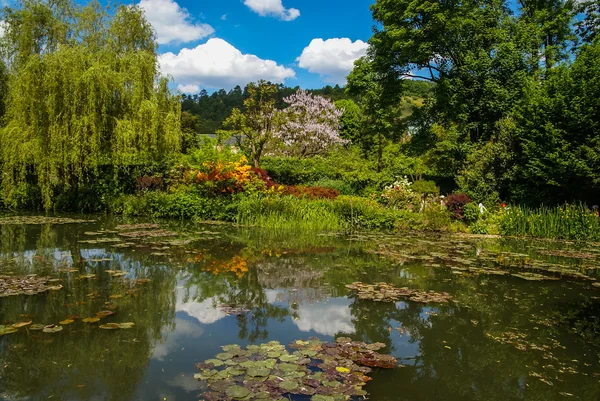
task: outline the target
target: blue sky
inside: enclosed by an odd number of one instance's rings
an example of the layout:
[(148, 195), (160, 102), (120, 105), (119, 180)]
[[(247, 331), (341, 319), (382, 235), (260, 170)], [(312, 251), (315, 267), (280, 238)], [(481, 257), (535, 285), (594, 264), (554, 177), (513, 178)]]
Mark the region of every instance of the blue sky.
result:
[(373, 23), (369, 7), (373, 0), (198, 0), (139, 0), (138, 4), (145, 10), (147, 17), (156, 30), (159, 47), (159, 59), (163, 72), (170, 74), (179, 88), (185, 92), (192, 93), (202, 88), (211, 91), (222, 87), (229, 89), (238, 84), (242, 86), (251, 81), (265, 79), (305, 88), (315, 88), (330, 84), (343, 84), (354, 60), (364, 54), (367, 40), (371, 37)]

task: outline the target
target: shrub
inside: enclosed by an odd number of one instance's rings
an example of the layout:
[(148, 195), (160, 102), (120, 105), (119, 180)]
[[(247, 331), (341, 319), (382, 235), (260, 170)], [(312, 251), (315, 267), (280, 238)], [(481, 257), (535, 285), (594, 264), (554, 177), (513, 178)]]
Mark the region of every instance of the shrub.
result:
[(445, 229), (450, 226), (451, 222), (451, 214), (446, 208), (442, 206), (437, 203), (433, 204), (427, 205), (423, 211), (422, 215), (422, 229), (432, 231), (441, 231)]
[(463, 214), (465, 222), (469, 224), (477, 222), (480, 218), (481, 213), (479, 207), (476, 203), (472, 202), (463, 206)]
[(384, 203), (388, 206), (395, 209), (400, 210), (404, 209), (411, 210), (420, 202), (420, 196), (412, 190), (411, 184), (406, 177), (398, 179), (391, 185), (385, 187), (381, 196)]
[(334, 199), (340, 195), (339, 191), (329, 188), (318, 187), (296, 186), (287, 186), (282, 189), (282, 194), (286, 195), (290, 195), (294, 196), (298, 198), (319, 199)]
[(479, 220), (472, 224), (470, 228), (472, 234), (478, 234), (485, 235), (489, 234), (489, 230), (487, 225), (483, 220)]
[(271, 178), (268, 174), (266, 170), (259, 168), (252, 168), (251, 171), (264, 183), (266, 188), (269, 189), (276, 186), (277, 185)]
[(462, 193), (455, 193), (457, 194), (452, 194), (447, 197), (445, 203), (448, 209), (452, 214), (455, 219), (462, 220), (464, 217), (464, 206), (471, 202), (471, 199), (466, 194)]
[(338, 191), (342, 195), (355, 195), (354, 191), (351, 185), (343, 180), (338, 180), (325, 178), (317, 181), (312, 182), (307, 186), (315, 187), (319, 187), (330, 188)]
[(422, 180), (418, 180), (413, 182), (411, 186), (412, 190), (419, 194), (427, 196), (439, 196), (440, 188), (432, 181)]
[(162, 177), (148, 176), (141, 177), (136, 177), (136, 191), (145, 191), (160, 190), (164, 189), (164, 180)]

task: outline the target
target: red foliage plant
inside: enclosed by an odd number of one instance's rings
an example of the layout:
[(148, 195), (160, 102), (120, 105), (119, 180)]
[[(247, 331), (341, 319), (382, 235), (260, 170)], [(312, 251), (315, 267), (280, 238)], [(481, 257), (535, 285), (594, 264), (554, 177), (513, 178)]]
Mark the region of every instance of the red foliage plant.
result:
[(143, 176), (136, 178), (136, 187), (137, 191), (146, 191), (159, 190), (163, 189), (164, 185), (164, 181), (162, 177)]
[(286, 186), (283, 190), (282, 194), (294, 196), (298, 198), (319, 199), (333, 199), (337, 198), (340, 194), (340, 192), (336, 190), (331, 188), (319, 187), (295, 186)]
[(469, 196), (463, 193), (450, 194), (446, 199), (445, 203), (448, 209), (453, 215), (457, 219), (463, 219), (464, 217), (463, 209), (466, 204), (471, 203), (471, 200)]
[(266, 170), (259, 168), (252, 168), (251, 171), (256, 175), (260, 178), (259, 179), (265, 183), (267, 189), (269, 189), (277, 185), (271, 178), (268, 174)]

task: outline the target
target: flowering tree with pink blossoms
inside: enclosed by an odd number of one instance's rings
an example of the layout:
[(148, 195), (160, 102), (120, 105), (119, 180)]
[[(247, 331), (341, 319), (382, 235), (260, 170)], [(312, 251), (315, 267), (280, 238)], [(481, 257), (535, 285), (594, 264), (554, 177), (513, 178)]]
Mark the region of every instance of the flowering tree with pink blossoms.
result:
[(274, 136), (281, 141), (284, 154), (303, 158), (325, 153), (336, 145), (348, 143), (348, 141), (339, 137), (340, 125), (339, 120), (344, 110), (339, 110), (329, 99), (311, 94), (303, 90), (299, 90), (283, 100), (289, 105), (283, 112), (285, 116), (284, 122)]

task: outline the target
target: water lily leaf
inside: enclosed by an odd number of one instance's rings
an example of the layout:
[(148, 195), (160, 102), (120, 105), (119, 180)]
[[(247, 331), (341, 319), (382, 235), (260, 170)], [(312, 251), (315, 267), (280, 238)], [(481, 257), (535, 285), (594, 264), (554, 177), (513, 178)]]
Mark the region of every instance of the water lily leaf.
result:
[(64, 320), (59, 322), (60, 325), (66, 325), (71, 324), (75, 321), (71, 319), (66, 319)]
[(271, 372), (269, 369), (261, 367), (256, 367), (252, 368), (249, 368), (247, 372), (248, 376), (255, 377), (264, 377), (268, 376)]
[(118, 323), (119, 329), (130, 329), (134, 327), (135, 325), (135, 323), (131, 322), (127, 322), (123, 323)]
[(44, 333), (52, 333), (59, 332), (63, 330), (63, 327), (52, 324), (44, 327), (43, 330)]
[(228, 375), (235, 376), (239, 376), (243, 374), (244, 374), (245, 371), (240, 369), (233, 368), (229, 368), (225, 370), (230, 374)]
[(289, 392), (294, 390), (299, 387), (299, 384), (298, 383), (294, 381), (285, 380), (278, 384), (280, 388)]
[(298, 365), (293, 364), (289, 363), (280, 363), (278, 366), (279, 369), (285, 372), (295, 371), (298, 370)]
[(231, 359), (236, 356), (230, 353), (224, 352), (225, 353), (220, 353), (215, 356), (215, 358), (225, 361)]
[(96, 317), (90, 317), (82, 319), (83, 322), (88, 323), (94, 323), (100, 321), (100, 318)]
[(220, 381), (216, 381), (209, 384), (210, 389), (217, 392), (224, 393), (226, 392), (228, 388), (232, 387), (235, 383), (233, 381), (229, 380), (218, 380)]
[(96, 317), (101, 318), (101, 319), (114, 314), (116, 313), (114, 311), (106, 310), (105, 311), (101, 311), (96, 313)]
[(7, 334), (9, 334), (14, 333), (18, 331), (18, 329), (12, 326), (0, 326), (0, 336)]
[(221, 360), (217, 359), (210, 359), (205, 361), (206, 364), (211, 364), (215, 367), (219, 367), (223, 365), (225, 363)]
[(280, 361), (285, 362), (295, 362), (300, 360), (300, 357), (296, 355), (284, 354), (286, 355), (282, 355), (279, 357)]
[(38, 324), (32, 324), (32, 325), (28, 327), (28, 329), (36, 331), (43, 330), (45, 326), (46, 325)]
[(113, 295), (110, 295), (109, 298), (114, 299), (118, 299), (123, 297), (123, 295), (121, 294), (117, 294)]
[(26, 322), (21, 322), (13, 324), (12, 327), (17, 328), (19, 328), (27, 326), (31, 324), (32, 322), (33, 321), (30, 321)]
[(349, 373), (350, 371), (350, 369), (343, 367), (336, 367), (336, 371), (340, 373)]
[(250, 395), (251, 393), (249, 390), (244, 387), (234, 385), (230, 387), (226, 390), (227, 397), (228, 396), (234, 399), (242, 399)]
[(115, 323), (108, 323), (98, 326), (102, 329), (109, 330), (114, 330), (119, 329), (119, 324)]

